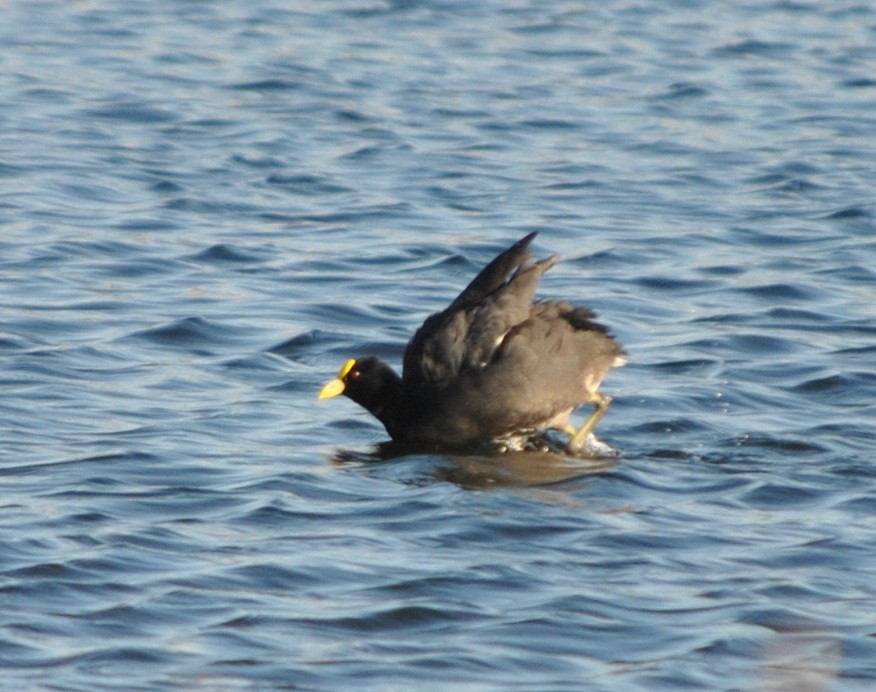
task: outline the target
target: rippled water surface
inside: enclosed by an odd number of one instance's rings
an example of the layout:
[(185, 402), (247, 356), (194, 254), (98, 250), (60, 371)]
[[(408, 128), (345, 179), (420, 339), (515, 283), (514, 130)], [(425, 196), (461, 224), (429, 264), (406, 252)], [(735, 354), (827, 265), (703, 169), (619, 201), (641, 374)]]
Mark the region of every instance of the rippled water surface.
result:
[[(870, 2), (684, 2), (448, 1), (49, 2), (0, 2), (0, 660), (8, 689), (231, 688), (378, 689), (871, 689), (876, 682), (876, 405), (876, 10)], [(630, 352), (630, 363), (603, 384), (615, 401), (599, 432), (624, 454), (615, 462), (532, 453), (495, 458), (413, 455), (382, 459), (383, 428), (347, 400), (315, 401), (318, 388), (348, 357), (371, 352), (398, 366), (405, 342), (428, 313), (444, 306), (494, 253), (534, 229), (538, 255), (559, 252), (565, 260), (544, 277), (540, 294), (585, 303), (598, 310)]]

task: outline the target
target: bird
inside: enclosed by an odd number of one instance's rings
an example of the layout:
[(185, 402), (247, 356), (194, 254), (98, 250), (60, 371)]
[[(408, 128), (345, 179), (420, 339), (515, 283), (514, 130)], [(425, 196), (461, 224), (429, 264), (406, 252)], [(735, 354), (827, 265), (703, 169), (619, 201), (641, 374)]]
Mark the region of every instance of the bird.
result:
[[(335, 378), (324, 384), (317, 398), (328, 399), (342, 394), (367, 410), (381, 422), (394, 442), (430, 448), (460, 449), (488, 445), (515, 448), (552, 430), (568, 436), (564, 452), (579, 456), (587, 445), (602, 444), (593, 433), (613, 399), (597, 390), (611, 368), (625, 364), (627, 352), (589, 308), (560, 300), (534, 300), (540, 277), (560, 260), (558, 254), (534, 261), (530, 247), (538, 232), (532, 232), (506, 249), (488, 263), (446, 309), (428, 317), (406, 346), (401, 377), (378, 357), (367, 356), (346, 360)], [(570, 417), (574, 410), (591, 403), (594, 409), (581, 427), (573, 425)]]

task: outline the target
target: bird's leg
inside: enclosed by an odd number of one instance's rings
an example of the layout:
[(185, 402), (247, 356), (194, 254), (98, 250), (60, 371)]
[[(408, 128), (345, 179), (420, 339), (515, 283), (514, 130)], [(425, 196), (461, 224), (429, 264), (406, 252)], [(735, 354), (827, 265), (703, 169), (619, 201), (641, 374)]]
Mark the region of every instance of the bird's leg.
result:
[(589, 403), (593, 403), (595, 407), (594, 411), (580, 429), (576, 429), (570, 425), (566, 426), (566, 432), (570, 434), (570, 439), (566, 447), (567, 453), (574, 453), (579, 451), (587, 438), (594, 430), (596, 426), (607, 410), (611, 402), (611, 397), (594, 392), (590, 396)]

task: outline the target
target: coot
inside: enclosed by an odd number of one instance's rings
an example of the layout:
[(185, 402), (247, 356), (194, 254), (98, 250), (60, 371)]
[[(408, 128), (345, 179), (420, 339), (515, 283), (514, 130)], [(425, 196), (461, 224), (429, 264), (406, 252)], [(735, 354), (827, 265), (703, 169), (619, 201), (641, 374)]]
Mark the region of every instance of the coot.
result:
[[(559, 260), (556, 255), (534, 262), (529, 247), (537, 233), (531, 233), (494, 258), (444, 311), (431, 315), (411, 339), (404, 354), (402, 377), (380, 359), (370, 356), (347, 360), (336, 378), (327, 383), (319, 393), (320, 400), (343, 394), (362, 406), (380, 421), (394, 441), (432, 447), (460, 448), (492, 443), (528, 441), (550, 429), (567, 433), (566, 451), (578, 454), (585, 444), (599, 444), (592, 434), (612, 399), (597, 390), (611, 368), (625, 363), (625, 351), (588, 308), (553, 300), (533, 301), (539, 277)], [(596, 408), (579, 429), (570, 423), (570, 413), (588, 403)]]

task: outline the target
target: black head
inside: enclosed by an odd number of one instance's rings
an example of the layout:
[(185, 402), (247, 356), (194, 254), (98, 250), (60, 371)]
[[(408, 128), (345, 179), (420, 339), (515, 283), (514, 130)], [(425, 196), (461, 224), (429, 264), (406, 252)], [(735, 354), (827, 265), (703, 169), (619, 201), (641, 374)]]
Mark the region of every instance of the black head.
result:
[(346, 362), (339, 372), (338, 377), (326, 384), (320, 392), (319, 398), (324, 399), (343, 394), (370, 412), (382, 422), (392, 434), (390, 428), (394, 422), (401, 398), (401, 381), (397, 374), (386, 364), (378, 358), (369, 356)]

